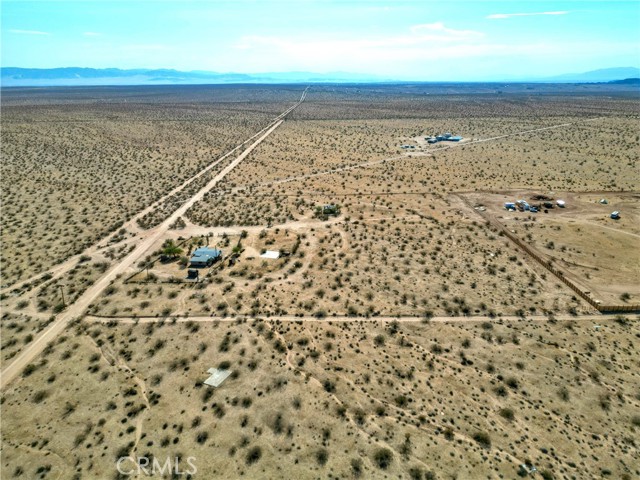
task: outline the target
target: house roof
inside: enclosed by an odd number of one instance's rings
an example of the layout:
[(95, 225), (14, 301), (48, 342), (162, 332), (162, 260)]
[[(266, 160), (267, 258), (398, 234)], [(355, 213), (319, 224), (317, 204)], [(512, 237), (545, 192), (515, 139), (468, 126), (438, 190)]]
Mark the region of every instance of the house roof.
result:
[(214, 259), (220, 257), (222, 253), (220, 249), (205, 247), (200, 247), (194, 251), (190, 259), (192, 263), (206, 262), (209, 259)]
[(194, 251), (192, 256), (217, 256), (221, 254), (221, 250), (215, 248), (205, 247), (199, 247)]

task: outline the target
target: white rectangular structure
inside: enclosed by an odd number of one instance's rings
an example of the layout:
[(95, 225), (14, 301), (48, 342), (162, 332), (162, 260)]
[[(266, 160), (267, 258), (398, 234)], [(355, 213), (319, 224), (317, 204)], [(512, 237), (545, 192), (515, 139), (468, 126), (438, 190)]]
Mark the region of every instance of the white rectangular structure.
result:
[(210, 386), (217, 387), (221, 385), (232, 373), (230, 370), (225, 370), (213, 368), (210, 368), (207, 372), (212, 375), (208, 379), (204, 381), (205, 384)]
[(280, 252), (278, 251), (272, 251), (268, 250), (264, 253), (260, 255), (261, 258), (274, 259), (278, 259), (280, 256)]

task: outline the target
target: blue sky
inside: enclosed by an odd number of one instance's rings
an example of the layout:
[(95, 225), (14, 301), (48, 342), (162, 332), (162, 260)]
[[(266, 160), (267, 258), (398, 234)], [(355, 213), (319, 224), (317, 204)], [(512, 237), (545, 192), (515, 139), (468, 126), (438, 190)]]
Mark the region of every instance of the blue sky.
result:
[(95, 1), (39, 1), (1, 0), (1, 66), (48, 68), (63, 66), (137, 68), (166, 68), (250, 73), (279, 71), (352, 72), (404, 79), (437, 80), (480, 80), (495, 77), (544, 76), (618, 66), (640, 66), (640, 4), (637, 0), (617, 1), (461, 1), (269, 0)]

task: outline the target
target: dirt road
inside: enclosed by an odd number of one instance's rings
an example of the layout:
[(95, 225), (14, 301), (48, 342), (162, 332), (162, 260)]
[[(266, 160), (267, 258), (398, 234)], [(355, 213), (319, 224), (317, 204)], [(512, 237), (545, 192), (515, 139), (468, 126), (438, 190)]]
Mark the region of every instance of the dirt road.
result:
[[(299, 101), (281, 114), (276, 117), (265, 127), (220, 157), (216, 159), (178, 186), (173, 189), (126, 221), (119, 229), (123, 228), (129, 231), (139, 232), (140, 230), (136, 221), (143, 217), (166, 200), (184, 189), (218, 165), (253, 140), (261, 136), (284, 118), (302, 103), (306, 97), (309, 86), (303, 92)], [(54, 266), (45, 272), (41, 272), (26, 279), (0, 289), (0, 293), (8, 293), (12, 291), (21, 289), (23, 286), (36, 280), (48, 273), (52, 276), (51, 279), (58, 278), (67, 272), (77, 264), (81, 256), (86, 255), (91, 255), (103, 249), (119, 246), (122, 242), (114, 244), (104, 244), (105, 239), (112, 235), (115, 232), (110, 232), (97, 242), (83, 251), (70, 257), (61, 263)]]
[[(219, 158), (179, 186), (175, 188), (160, 199), (137, 214), (125, 224), (124, 228), (137, 230), (136, 221), (172, 195), (182, 190), (251, 140), (265, 131), (296, 108), (306, 98), (308, 87), (303, 92), (299, 102), (276, 118), (270, 125), (245, 141), (223, 156)], [(403, 154), (379, 160), (370, 161), (310, 174), (296, 175), (254, 185), (241, 186), (231, 189), (230, 193), (238, 193), (249, 187), (260, 187), (277, 185), (294, 181), (308, 179), (382, 164), (408, 158), (407, 155)], [(573, 122), (532, 129), (461, 143), (456, 143), (439, 147), (421, 155), (428, 156), (434, 153), (454, 148), (503, 139), (513, 136), (529, 134), (553, 129), (569, 127), (581, 122)], [(81, 255), (91, 254), (98, 250), (96, 244), (83, 252), (70, 258), (63, 263), (52, 268), (48, 272), (53, 274), (53, 278), (58, 278), (76, 265)], [(43, 272), (39, 274), (0, 290), (2, 294), (18, 288), (42, 276), (47, 272)], [(584, 120), (583, 122), (594, 121), (601, 117)], [(412, 156), (420, 156), (420, 154), (413, 153)]]
[(0, 389), (5, 388), (30, 363), (44, 350), (46, 346), (60, 334), (74, 318), (80, 317), (99, 294), (119, 275), (123, 273), (138, 260), (168, 231), (169, 227), (176, 219), (184, 214), (195, 202), (199, 200), (241, 162), (267, 137), (283, 122), (285, 117), (299, 105), (306, 98), (307, 88), (303, 93), (299, 102), (288, 109), (276, 118), (274, 122), (246, 149), (233, 161), (162, 223), (154, 228), (140, 234), (139, 242), (136, 248), (119, 263), (110, 269), (89, 288), (71, 305), (55, 319), (50, 326), (40, 333), (37, 338), (24, 349), (0, 374)]
[[(258, 138), (233, 161), (162, 223), (150, 230), (140, 233), (137, 247), (119, 263), (115, 265), (109, 270), (88, 289), (71, 305), (46, 329), (7, 366), (0, 374), (0, 390), (9, 383), (31, 362), (43, 351), (47, 344), (57, 337), (73, 319), (81, 316), (93, 301), (117, 276), (123, 273), (138, 260), (169, 230), (169, 226), (189, 209), (250, 154), (252, 150), (268, 136), (283, 122), (285, 117), (301, 104), (307, 96), (308, 87), (303, 92), (299, 101), (280, 115), (267, 127), (249, 139)], [(280, 179), (264, 185), (272, 185), (302, 179), (342, 172), (406, 158), (402, 155), (386, 159), (378, 160), (316, 173)], [(575, 123), (565, 123), (557, 125), (528, 130), (436, 149), (436, 151), (500, 139), (515, 135), (519, 135), (570, 126)], [(210, 169), (228, 155), (226, 155), (200, 172), (176, 189), (172, 190), (173, 193), (183, 188)], [(56, 270), (58, 276), (64, 272), (64, 267)], [(288, 321), (301, 320), (300, 317), (291, 317)], [(353, 317), (345, 317), (345, 321), (354, 321)], [(460, 317), (468, 321), (470, 317)], [(452, 322), (450, 317), (440, 317), (445, 318)], [(64, 265), (72, 265), (69, 261)], [(384, 317), (376, 319), (384, 321)], [(593, 118), (585, 121), (597, 120)], [(410, 321), (406, 320), (398, 319), (398, 321)], [(414, 321), (415, 317), (409, 317)], [(477, 319), (482, 317), (471, 317)]]
[(379, 160), (369, 161), (314, 173), (288, 177), (258, 184), (237, 187), (231, 192), (237, 192), (249, 187), (260, 187), (277, 185), (294, 181), (314, 178), (348, 171), (387, 163), (405, 159), (412, 157), (431, 156), (435, 153), (455, 148), (462, 148), (468, 146), (486, 142), (494, 141), (514, 136), (530, 134), (555, 129), (569, 127), (581, 123), (598, 120), (601, 117), (596, 117), (578, 122), (566, 123), (533, 129), (525, 130), (508, 134), (481, 139), (474, 140), (462, 143), (455, 143), (433, 149), (427, 152), (421, 153), (412, 152), (411, 154), (404, 154), (386, 158)]
[(631, 236), (636, 238), (640, 238), (640, 235), (630, 232), (616, 228), (604, 225), (599, 224), (595, 222), (592, 222), (584, 220), (583, 219), (582, 223), (594, 226), (600, 228), (605, 229), (616, 232), (617, 233), (626, 235)]
[[(88, 315), (84, 318), (91, 323), (109, 323), (113, 322), (126, 324), (145, 323), (172, 323), (175, 318), (175, 323), (194, 322), (236, 322), (238, 317), (250, 319), (257, 318), (267, 321), (294, 322), (321, 322), (325, 323), (332, 322), (342, 323), (353, 322), (381, 322), (386, 323), (396, 321), (400, 323), (413, 323), (426, 321), (425, 317), (413, 316), (382, 316), (364, 317), (342, 316), (328, 316), (324, 318), (320, 318), (313, 316), (260, 316), (256, 317), (238, 316), (219, 317), (211, 316), (200, 316), (163, 318), (155, 317), (123, 317), (113, 318)], [(524, 318), (516, 316), (499, 316), (495, 317), (477, 316), (430, 317), (427, 321), (438, 323), (468, 323), (497, 322), (524, 322), (529, 321), (546, 322), (553, 318), (558, 321), (596, 321), (602, 323), (615, 320), (616, 315), (594, 314), (587, 315), (560, 315), (552, 317), (542, 315), (528, 316)]]

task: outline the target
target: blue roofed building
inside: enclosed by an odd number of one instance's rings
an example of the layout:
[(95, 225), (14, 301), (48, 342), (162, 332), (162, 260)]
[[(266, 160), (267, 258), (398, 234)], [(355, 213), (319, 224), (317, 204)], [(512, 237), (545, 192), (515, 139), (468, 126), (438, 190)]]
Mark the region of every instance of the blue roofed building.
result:
[(222, 258), (222, 251), (218, 249), (214, 248), (206, 247), (200, 247), (194, 251), (190, 259), (190, 267), (206, 267), (211, 266), (215, 262)]
[[(448, 132), (447, 133), (441, 134), (436, 136), (435, 139), (436, 142), (445, 141), (449, 141), (458, 142), (460, 141), (464, 138), (460, 136), (455, 136)], [(428, 142), (431, 143), (436, 143), (434, 142)]]

